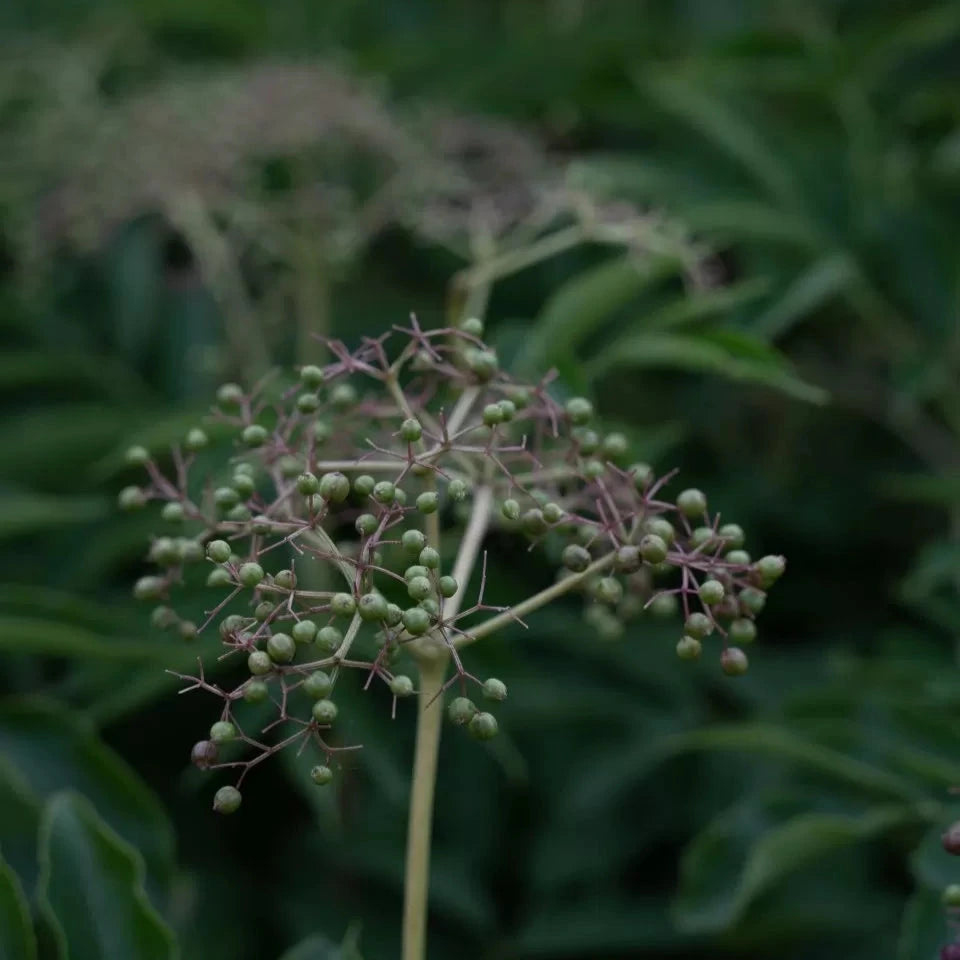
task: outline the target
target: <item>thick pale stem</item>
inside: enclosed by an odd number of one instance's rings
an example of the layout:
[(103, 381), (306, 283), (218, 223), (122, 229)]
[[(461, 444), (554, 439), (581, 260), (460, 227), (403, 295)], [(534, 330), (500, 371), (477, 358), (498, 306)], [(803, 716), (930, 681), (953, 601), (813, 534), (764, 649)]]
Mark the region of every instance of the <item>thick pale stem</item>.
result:
[(437, 696), (443, 683), (448, 658), (445, 654), (432, 659), (420, 658), (420, 686), (416, 741), (408, 825), (403, 926), (402, 960), (425, 960), (426, 945), (431, 839), (438, 752), (444, 714)]

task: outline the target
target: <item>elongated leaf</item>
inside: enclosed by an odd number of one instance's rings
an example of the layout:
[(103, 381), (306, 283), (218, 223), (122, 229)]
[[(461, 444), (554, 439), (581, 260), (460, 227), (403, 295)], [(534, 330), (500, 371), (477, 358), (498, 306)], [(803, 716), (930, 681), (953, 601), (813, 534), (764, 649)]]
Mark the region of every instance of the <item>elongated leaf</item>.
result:
[(0, 651), (5, 649), (14, 652), (46, 655), (110, 660), (151, 661), (158, 664), (158, 671), (172, 659), (161, 641), (155, 642), (108, 636), (62, 622), (25, 617), (0, 617)]
[(592, 377), (602, 377), (610, 370), (620, 366), (630, 366), (642, 368), (672, 368), (689, 372), (712, 373), (735, 380), (759, 383), (779, 390), (791, 396), (813, 403), (825, 403), (827, 398), (826, 391), (807, 383), (793, 373), (787, 360), (775, 350), (736, 331), (714, 331), (692, 335), (657, 333), (644, 333), (622, 337), (611, 344), (588, 363), (588, 371)]
[(849, 257), (842, 253), (834, 253), (816, 260), (793, 281), (778, 300), (752, 322), (751, 330), (771, 342), (786, 333), (796, 324), (845, 290), (857, 277), (856, 269)]
[(363, 960), (359, 947), (359, 928), (353, 926), (346, 934), (342, 942), (338, 945), (323, 935), (315, 934), (308, 937), (285, 952), (279, 960)]
[(718, 314), (728, 313), (745, 304), (753, 301), (768, 291), (770, 283), (763, 278), (756, 278), (736, 284), (681, 298), (644, 316), (642, 322), (644, 329), (661, 330), (696, 322)]
[(937, 474), (892, 475), (880, 479), (879, 488), (886, 496), (903, 501), (949, 506), (960, 503), (960, 471)]
[(34, 890), (36, 882), (36, 846), (42, 801), (4, 756), (0, 755), (0, 846), (4, 859), (27, 889)]
[(49, 529), (58, 529), (70, 524), (89, 522), (105, 516), (111, 508), (108, 500), (98, 497), (71, 497), (26, 493), (11, 493), (0, 498), (0, 539), (14, 538)]
[(33, 960), (36, 956), (36, 943), (28, 904), (19, 880), (5, 860), (0, 855), (0, 960)]
[(55, 935), (61, 958), (73, 960), (173, 960), (178, 954), (174, 937), (147, 898), (144, 887), (144, 865), (139, 853), (110, 829), (87, 800), (71, 792), (55, 794), (49, 801), (41, 825), (39, 855), (41, 867), (38, 899)]
[(684, 213), (685, 222), (692, 228), (706, 234), (713, 241), (746, 241), (781, 244), (804, 251), (818, 252), (823, 242), (816, 227), (800, 216), (787, 213), (775, 207), (752, 200), (728, 200), (716, 201), (687, 208)]
[(924, 888), (917, 891), (910, 899), (904, 912), (896, 953), (896, 960), (937, 960), (941, 947), (952, 939), (939, 891)]
[(873, 809), (859, 817), (820, 813), (799, 815), (757, 836), (757, 813), (751, 808), (740, 808), (718, 819), (697, 837), (684, 855), (679, 896), (675, 904), (674, 915), (680, 927), (691, 934), (717, 932), (735, 924), (746, 911), (750, 903), (783, 877), (805, 864), (846, 845), (868, 839), (901, 824), (915, 821), (917, 814), (910, 806), (891, 805)]

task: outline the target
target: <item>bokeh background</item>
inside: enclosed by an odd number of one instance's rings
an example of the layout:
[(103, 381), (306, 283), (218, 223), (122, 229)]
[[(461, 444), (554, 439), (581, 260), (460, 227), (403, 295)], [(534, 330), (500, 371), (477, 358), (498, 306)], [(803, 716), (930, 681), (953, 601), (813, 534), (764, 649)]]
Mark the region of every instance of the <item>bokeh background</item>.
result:
[[(560, 389), (586, 391), (642, 457), (708, 491), (713, 506), (746, 529), (750, 551), (787, 553), (789, 574), (771, 595), (746, 679), (723, 679), (713, 656), (692, 668), (674, 658), (677, 621), (637, 618), (617, 638), (585, 622), (574, 600), (471, 650), (479, 673), (500, 675), (512, 688), (496, 742), (482, 746), (448, 729), (442, 746), (431, 913), (431, 958), (761, 958), (930, 960), (950, 935), (939, 892), (960, 874), (938, 839), (957, 814), (960, 558), (960, 4), (919, 0), (627, 0), (136, 0), (5, 0), (0, 15), (0, 726), (0, 906), (13, 918), (17, 888), (37, 916), (42, 957), (59, 955), (50, 912), (72, 930), (95, 918), (128, 940), (110, 960), (171, 955), (133, 895), (140, 863), (147, 894), (189, 960), (396, 957), (412, 710), (390, 721), (388, 700), (370, 694), (344, 709), (349, 737), (367, 745), (341, 774), (338, 790), (318, 796), (291, 758), (257, 769), (235, 818), (210, 813), (213, 779), (189, 767), (189, 749), (214, 720), (203, 698), (178, 697), (164, 669), (188, 666), (197, 650), (157, 630), (129, 595), (158, 513), (117, 513), (116, 491), (139, 478), (122, 461), (131, 442), (161, 450), (202, 419), (217, 384), (319, 357), (314, 330), (355, 342), (416, 314), (438, 322), (459, 302), (459, 270), (585, 222), (630, 223), (622, 243), (577, 243), (494, 285), (487, 326), (506, 366), (556, 365)], [(496, 537), (490, 545), (496, 603), (548, 583), (552, 570)], [(71, 942), (70, 958), (104, 957), (84, 935)]]

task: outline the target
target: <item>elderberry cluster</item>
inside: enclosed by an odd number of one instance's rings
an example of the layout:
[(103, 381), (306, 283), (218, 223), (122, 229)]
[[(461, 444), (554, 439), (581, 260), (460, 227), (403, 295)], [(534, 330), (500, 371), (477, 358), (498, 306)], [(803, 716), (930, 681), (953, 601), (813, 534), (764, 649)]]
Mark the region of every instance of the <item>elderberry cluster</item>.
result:
[[(780, 555), (751, 560), (741, 528), (710, 512), (705, 494), (690, 488), (669, 499), (663, 491), (672, 474), (658, 478), (648, 464), (631, 463), (625, 436), (595, 432), (592, 404), (579, 396), (561, 403), (551, 394), (551, 375), (534, 384), (519, 384), (500, 369), (497, 355), (482, 339), (482, 321), (425, 332), (413, 317), (410, 325), (349, 350), (340, 341), (325, 341), (332, 362), (302, 367), (295, 385), (269, 380), (248, 391), (235, 384), (222, 385), (210, 417), (234, 436), (234, 454), (218, 473), (197, 477), (198, 454), (209, 444), (204, 429), (193, 429), (171, 453), (168, 470), (142, 446), (128, 450), (128, 460), (145, 468), (148, 481), (120, 492), (120, 506), (131, 510), (162, 500), (161, 518), (178, 533), (154, 538), (148, 556), (160, 569), (136, 582), (134, 596), (157, 603), (153, 623), (191, 640), (216, 622), (220, 656), (183, 680), (221, 700), (220, 716), (191, 754), (197, 767), (239, 769), (238, 785), (220, 788), (214, 809), (230, 813), (241, 805), (240, 784), (250, 768), (286, 746), (316, 742), (326, 759), (310, 773), (318, 786), (331, 782), (334, 756), (348, 746), (334, 745), (341, 691), (351, 675), (385, 685), (396, 702), (417, 693), (417, 666), (440, 659), (454, 669), (425, 707), (453, 688), (447, 716), (480, 740), (498, 733), (491, 707), (507, 697), (506, 685), (496, 678), (478, 679), (463, 666), (461, 649), (572, 590), (587, 598), (586, 616), (602, 637), (618, 635), (623, 621), (649, 608), (661, 614), (682, 610), (683, 626), (676, 653), (687, 661), (700, 657), (704, 643), (718, 637), (722, 671), (740, 675), (749, 667), (742, 647), (756, 638), (755, 619), (786, 563)], [(493, 526), (514, 532), (531, 548), (541, 545), (560, 568), (556, 583), (509, 609), (487, 604), (485, 534)], [(183, 618), (172, 605), (177, 586), (203, 576), (213, 598), (202, 624)], [(244, 664), (244, 678), (229, 690), (210, 679), (213, 664), (237, 666)], [(475, 567), (479, 572), (474, 600), (466, 600)], [(491, 706), (478, 708), (470, 692)]]

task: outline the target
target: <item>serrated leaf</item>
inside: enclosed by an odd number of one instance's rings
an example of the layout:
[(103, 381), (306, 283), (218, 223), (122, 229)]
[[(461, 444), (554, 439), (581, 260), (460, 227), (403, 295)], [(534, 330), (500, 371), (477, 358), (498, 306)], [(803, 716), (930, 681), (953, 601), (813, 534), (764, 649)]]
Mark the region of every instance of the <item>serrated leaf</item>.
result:
[(20, 882), (8, 863), (0, 855), (0, 960), (33, 960), (36, 956), (36, 942), (29, 907)]
[(41, 824), (39, 854), (41, 869), (37, 900), (54, 933), (60, 958), (72, 960), (174, 960), (178, 953), (174, 937), (148, 899), (144, 888), (144, 863), (138, 852), (110, 829), (87, 800), (72, 792), (57, 793), (49, 800)]
[(679, 894), (674, 906), (674, 916), (681, 929), (691, 933), (714, 933), (733, 925), (742, 917), (751, 903), (779, 880), (800, 867), (843, 846), (868, 839), (899, 825), (915, 821), (918, 814), (910, 807), (899, 804), (872, 809), (858, 817), (825, 813), (802, 814), (770, 829), (763, 830), (753, 807), (742, 806), (716, 820), (693, 841), (683, 856)]

